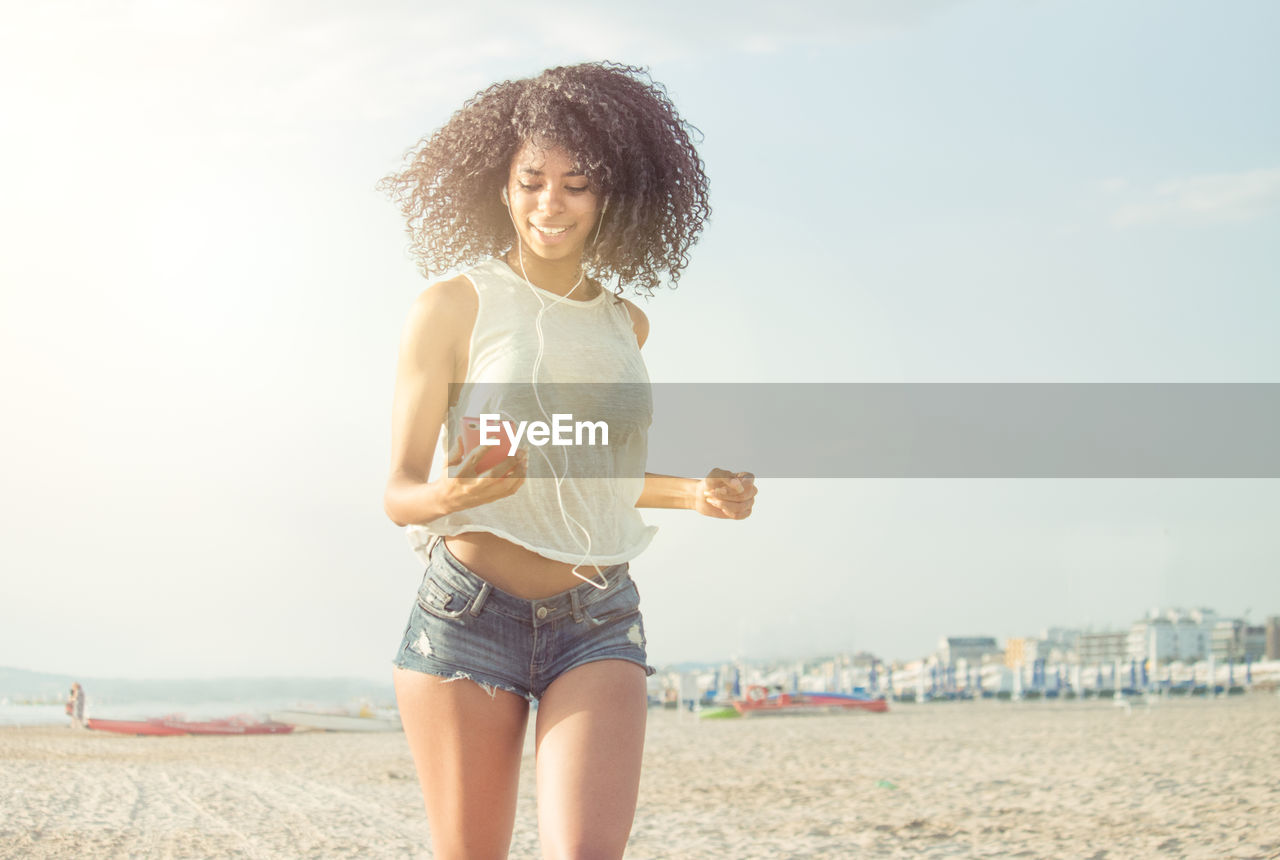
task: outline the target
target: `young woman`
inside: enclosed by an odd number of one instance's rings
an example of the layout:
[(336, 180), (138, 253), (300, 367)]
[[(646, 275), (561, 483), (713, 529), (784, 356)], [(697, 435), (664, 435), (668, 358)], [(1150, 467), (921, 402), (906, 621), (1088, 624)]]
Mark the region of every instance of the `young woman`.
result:
[[(742, 519), (750, 515), (756, 491), (751, 474), (714, 469), (702, 480), (644, 473), (645, 435), (653, 411), (641, 350), (650, 328), (644, 312), (603, 284), (612, 281), (650, 296), (663, 277), (676, 282), (708, 213), (707, 180), (689, 132), (663, 90), (640, 69), (608, 62), (550, 69), (531, 79), (496, 84), (478, 94), (411, 154), (403, 171), (383, 181), (408, 218), (413, 251), (426, 273), (471, 267), (424, 290), (410, 312), (400, 348), (393, 410), (392, 465), (384, 499), (387, 515), (406, 531), (428, 567), (394, 664), (398, 705), (420, 780), (436, 857), (505, 857), (511, 840), (529, 703), (536, 700), (537, 819), (546, 857), (621, 857), (636, 807), (647, 706), (645, 639), (629, 563), (653, 537), (638, 507), (687, 508), (713, 518)], [(591, 394), (574, 402), (590, 407), (608, 382), (609, 445), (570, 449), (529, 446), (489, 467), (485, 444), (469, 449), (456, 415), (508, 414), (532, 381), (534, 417), (562, 411), (540, 400), (547, 383), (589, 383)]]

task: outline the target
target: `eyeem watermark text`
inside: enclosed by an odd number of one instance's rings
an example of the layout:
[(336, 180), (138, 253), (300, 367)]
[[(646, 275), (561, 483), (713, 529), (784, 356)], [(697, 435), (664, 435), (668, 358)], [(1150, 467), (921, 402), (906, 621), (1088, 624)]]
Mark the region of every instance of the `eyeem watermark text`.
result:
[[(573, 421), (573, 414), (553, 413), (551, 425), (541, 421), (506, 422), (512, 440), (508, 456), (514, 456), (522, 438), (527, 439), (530, 444), (539, 447), (549, 444), (556, 446), (608, 445), (608, 424), (604, 421)], [(502, 423), (500, 414), (484, 413), (480, 415), (480, 444), (487, 446), (499, 445), (501, 441), (500, 435)], [(597, 444), (597, 431), (602, 440)], [(584, 443), (584, 433), (588, 439)]]

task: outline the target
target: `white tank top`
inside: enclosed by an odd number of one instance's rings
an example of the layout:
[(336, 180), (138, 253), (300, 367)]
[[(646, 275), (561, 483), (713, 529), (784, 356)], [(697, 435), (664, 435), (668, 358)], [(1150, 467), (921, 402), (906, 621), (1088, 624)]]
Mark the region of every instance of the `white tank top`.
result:
[[(529, 452), (528, 478), (512, 496), (441, 517), (427, 524), (405, 526), (409, 543), (425, 564), (433, 538), (477, 531), (489, 532), (553, 560), (589, 566), (583, 575), (594, 575), (591, 565), (605, 567), (633, 559), (650, 543), (658, 527), (646, 525), (635, 504), (643, 490), (648, 428), (653, 418), (650, 383), (626, 306), (605, 289), (587, 302), (564, 298), (531, 285), (500, 259), (491, 259), (463, 273), (477, 290), (478, 311), (470, 339), (469, 366), (451, 418), (503, 412), (529, 416), (532, 375), (539, 348), (535, 321), (542, 310), (543, 351), (537, 374), (538, 392), (547, 415), (543, 420), (536, 404), (534, 417), (550, 424), (553, 413), (609, 417), (608, 445), (561, 447), (520, 442)], [(434, 455), (429, 481), (445, 474), (450, 427), (447, 423)], [(596, 386), (557, 386), (550, 383), (610, 383)], [(557, 492), (554, 477), (567, 475)]]

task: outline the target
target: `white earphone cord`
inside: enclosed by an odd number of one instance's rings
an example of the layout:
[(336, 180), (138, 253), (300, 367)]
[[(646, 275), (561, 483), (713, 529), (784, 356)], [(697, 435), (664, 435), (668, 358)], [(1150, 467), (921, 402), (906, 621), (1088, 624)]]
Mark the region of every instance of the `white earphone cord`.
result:
[[(528, 278), (523, 261), (523, 244), (510, 205), (506, 188), (502, 192), (502, 198), (507, 207), (509, 216), (516, 231), (518, 258), (523, 279), (540, 306), (540, 310), (535, 320), (535, 328), (538, 338), (539, 350), (533, 366), (531, 381), (536, 402), (543, 419), (550, 420), (538, 394), (536, 381), (544, 351), (545, 343), (541, 323), (542, 317), (549, 308), (566, 299), (581, 285), (585, 277), (585, 271), (580, 267), (579, 278), (569, 292), (547, 305), (538, 294), (538, 290)], [(574, 530), (575, 525), (586, 537), (587, 541), (583, 555), (571, 572), (580, 579), (601, 590), (607, 589), (610, 584), (599, 566), (592, 561), (591, 564), (605, 584), (601, 585), (593, 580), (578, 573), (578, 569), (590, 557), (591, 537), (589, 530), (568, 513), (563, 500), (562, 485), (568, 473), (568, 451), (563, 452), (565, 470), (562, 476), (557, 476), (548, 456), (539, 447), (539, 451), (555, 481), (557, 499), (563, 522), (570, 535), (581, 548), (582, 544)], [(607, 198), (597, 221), (593, 242), (598, 238), (600, 226), (607, 203)]]

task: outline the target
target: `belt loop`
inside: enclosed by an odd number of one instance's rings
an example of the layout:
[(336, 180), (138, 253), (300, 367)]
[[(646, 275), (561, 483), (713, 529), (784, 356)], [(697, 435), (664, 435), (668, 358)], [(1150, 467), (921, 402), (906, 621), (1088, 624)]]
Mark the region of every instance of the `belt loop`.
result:
[(489, 595), (492, 590), (492, 585), (485, 580), (480, 591), (474, 599), (468, 613), (475, 618), (480, 614)]
[(579, 593), (577, 589), (570, 590), (570, 598), (573, 620), (576, 622), (581, 622), (583, 616), (580, 597)]

